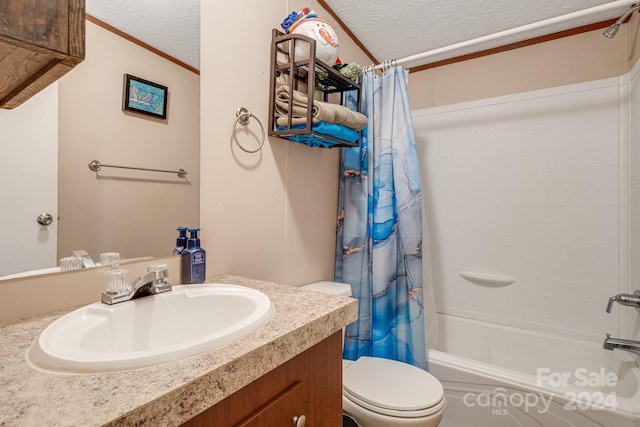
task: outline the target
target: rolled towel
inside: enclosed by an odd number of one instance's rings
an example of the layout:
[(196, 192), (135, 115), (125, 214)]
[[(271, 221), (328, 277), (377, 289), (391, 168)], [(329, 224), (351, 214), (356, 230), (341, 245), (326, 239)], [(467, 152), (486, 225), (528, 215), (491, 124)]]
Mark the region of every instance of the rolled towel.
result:
[[(313, 101), (312, 120), (315, 123), (322, 121), (330, 123), (342, 125), (357, 131), (363, 129), (367, 123), (367, 117), (360, 113), (351, 110), (343, 106), (316, 100)], [(289, 100), (293, 99), (291, 108), (292, 118), (290, 125), (305, 124), (308, 105), (308, 99), (306, 95), (293, 89), (292, 99), (288, 87), (289, 86), (283, 85), (277, 88), (275, 102), (278, 126), (288, 126)]]

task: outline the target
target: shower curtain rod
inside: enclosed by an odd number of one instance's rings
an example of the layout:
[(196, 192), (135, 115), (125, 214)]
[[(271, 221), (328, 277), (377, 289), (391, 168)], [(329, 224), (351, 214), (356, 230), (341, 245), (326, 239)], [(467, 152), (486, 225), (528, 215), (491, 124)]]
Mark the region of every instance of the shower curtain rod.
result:
[(638, 3), (638, 0), (618, 0), (609, 3), (574, 12), (525, 25), (469, 40), (457, 43), (451, 45), (398, 59), (383, 62), (374, 66), (373, 70), (380, 70), (390, 64), (400, 65), (411, 62), (423, 59), (450, 51), (497, 39), (527, 31), (536, 29), (570, 20), (587, 16), (597, 13), (604, 12), (614, 9)]

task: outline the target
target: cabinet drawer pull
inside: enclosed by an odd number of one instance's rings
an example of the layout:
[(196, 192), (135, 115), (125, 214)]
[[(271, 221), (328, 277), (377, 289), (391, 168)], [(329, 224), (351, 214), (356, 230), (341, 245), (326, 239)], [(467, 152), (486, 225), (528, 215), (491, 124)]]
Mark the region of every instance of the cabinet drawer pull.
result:
[(304, 427), (306, 422), (306, 417), (303, 415), (299, 416), (297, 416), (293, 417), (292, 422), (294, 426), (299, 427)]

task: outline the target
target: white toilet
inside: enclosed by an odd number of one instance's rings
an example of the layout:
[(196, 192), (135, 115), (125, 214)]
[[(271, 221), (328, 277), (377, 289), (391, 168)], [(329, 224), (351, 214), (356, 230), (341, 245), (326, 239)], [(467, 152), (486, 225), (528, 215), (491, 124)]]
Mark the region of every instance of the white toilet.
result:
[[(434, 376), (410, 364), (387, 359), (364, 356), (355, 361), (343, 360), (343, 411), (350, 420), (345, 426), (376, 427), (434, 427), (440, 423), (446, 404), (443, 386)], [(351, 296), (351, 287), (347, 284), (326, 281), (309, 284), (302, 287), (315, 291), (344, 296)]]

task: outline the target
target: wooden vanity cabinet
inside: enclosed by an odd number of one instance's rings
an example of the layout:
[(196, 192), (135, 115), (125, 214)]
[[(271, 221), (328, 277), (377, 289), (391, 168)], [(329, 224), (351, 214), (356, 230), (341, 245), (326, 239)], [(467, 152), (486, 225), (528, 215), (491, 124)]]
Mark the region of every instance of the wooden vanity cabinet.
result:
[(10, 109), (16, 107), (65, 74), (85, 58), (85, 0), (0, 0), (0, 108)]
[(342, 333), (340, 331), (258, 379), (182, 425), (186, 427), (225, 427), (229, 426), (248, 427), (282, 427), (295, 426), (294, 417), (304, 416), (306, 420), (305, 427), (342, 427)]

